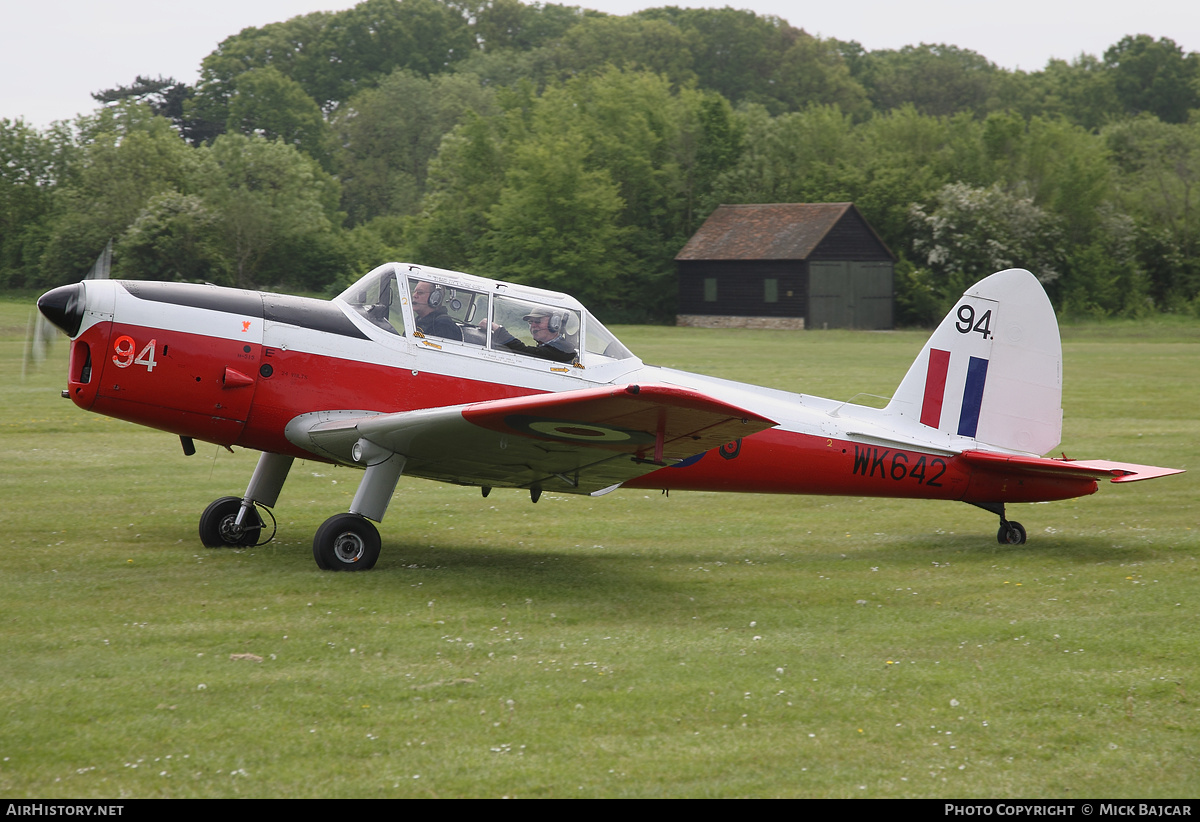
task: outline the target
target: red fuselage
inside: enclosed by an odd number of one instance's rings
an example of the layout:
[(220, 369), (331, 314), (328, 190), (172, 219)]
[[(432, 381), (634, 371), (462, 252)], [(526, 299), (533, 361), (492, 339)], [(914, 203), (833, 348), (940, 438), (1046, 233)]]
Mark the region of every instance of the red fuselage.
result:
[[(283, 428), (296, 416), (314, 411), (351, 409), (387, 413), (457, 405), (566, 389), (569, 385), (517, 381), (526, 373), (514, 368), (474, 369), (475, 376), (434, 369), (439, 363), (412, 355), (364, 356), (373, 343), (334, 303), (240, 292), (216, 306), (188, 305), (186, 322), (148, 321), (158, 308), (177, 315), (181, 310), (169, 303), (173, 291), (148, 291), (145, 316), (102, 318), (89, 324), (72, 344), (68, 395), (80, 408), (196, 439), (310, 459), (322, 459), (288, 441)], [(785, 424), (626, 482), (626, 487), (764, 493), (846, 495), (921, 498), (990, 503), (1025, 502), (1064, 499), (1094, 493), (1095, 479), (1071, 476), (1039, 476), (974, 465), (956, 454), (857, 442), (838, 436), (818, 436)], [(641, 367), (637, 380), (653, 380), (655, 368)], [(259, 296), (266, 301), (265, 311), (254, 302)]]

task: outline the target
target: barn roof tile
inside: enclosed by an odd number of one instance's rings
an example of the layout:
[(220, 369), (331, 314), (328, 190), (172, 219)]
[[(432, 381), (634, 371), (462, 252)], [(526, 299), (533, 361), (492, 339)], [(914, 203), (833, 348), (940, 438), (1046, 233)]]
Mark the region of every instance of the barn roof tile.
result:
[(837, 223), (851, 210), (857, 211), (852, 203), (763, 204), (720, 205), (677, 255), (676, 260), (766, 260), (773, 259), (802, 260), (807, 258)]

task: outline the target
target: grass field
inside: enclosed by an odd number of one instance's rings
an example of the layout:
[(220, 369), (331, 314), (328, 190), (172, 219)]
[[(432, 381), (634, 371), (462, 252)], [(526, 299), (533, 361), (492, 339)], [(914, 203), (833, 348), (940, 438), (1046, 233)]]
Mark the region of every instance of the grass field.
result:
[[(57, 394), (65, 384), (65, 344), (41, 372), (22, 382), (19, 361), (30, 303), (0, 302), (0, 655), (0, 795), (8, 797), (592, 797), (721, 796), (902, 797), (1195, 797), (1200, 794), (1200, 380), (1200, 325), (1171, 322), (1064, 326), (1066, 453), (1180, 467), (1189, 474), (1101, 490), (1081, 500), (1009, 508), (1030, 532), (1027, 546), (997, 546), (995, 517), (963, 504), (874, 499), (620, 492), (596, 500), (498, 490), (493, 494), (405, 479), (381, 528), (384, 555), (370, 574), (329, 574), (315, 569), (310, 540), (321, 521), (349, 505), (359, 473), (298, 461), (279, 501), (277, 541), (249, 550), (206, 550), (197, 541), (197, 516), (213, 498), (243, 491), (257, 455), (205, 447), (187, 459), (173, 437), (82, 412)], [(889, 395), (924, 341), (924, 333), (720, 331), (638, 327), (617, 332), (644, 360), (824, 396)]]

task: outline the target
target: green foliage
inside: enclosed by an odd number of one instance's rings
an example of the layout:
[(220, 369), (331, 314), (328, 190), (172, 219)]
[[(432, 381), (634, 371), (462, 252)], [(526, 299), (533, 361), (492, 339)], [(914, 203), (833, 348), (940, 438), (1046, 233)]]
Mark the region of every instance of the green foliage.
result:
[(1200, 108), (1200, 55), (1195, 52), (1185, 55), (1181, 47), (1168, 38), (1153, 39), (1148, 35), (1141, 34), (1123, 38), (1104, 53), (1104, 62), (1112, 77), (1115, 94), (1126, 112), (1130, 114), (1148, 113), (1165, 122), (1178, 124), (1186, 122), (1192, 109)]
[(1200, 122), (1185, 124), (1164, 123), (1152, 117), (1142, 117), (1110, 126), (1104, 134), (1118, 170), (1119, 201), (1129, 212), (1139, 215), (1139, 256), (1149, 275), (1153, 296), (1160, 306), (1193, 300), (1200, 292), (1200, 264), (1196, 261), (1200, 248), (1200, 134)]
[(498, 277), (560, 290), (571, 290), (584, 302), (603, 303), (628, 261), (612, 253), (619, 248), (623, 233), (615, 221), (623, 205), (617, 186), (603, 170), (588, 170), (582, 135), (550, 133), (516, 147), (499, 201), (487, 213), (489, 228), (483, 247), (483, 261), (487, 270)]
[(280, 140), (303, 151), (328, 169), (331, 163), (329, 149), (329, 130), (318, 106), (299, 84), (272, 66), (248, 70), (235, 78), (228, 109), (227, 131), (245, 134), (258, 134), (270, 140)]
[(164, 118), (153, 116), (144, 105), (126, 104), (100, 111), (95, 117), (82, 119), (78, 125), (81, 143), (55, 192), (55, 215), (50, 221), (49, 237), (42, 259), (38, 285), (55, 285), (79, 279), (111, 238), (120, 236), (136, 219), (151, 198), (168, 191), (182, 189), (196, 161), (192, 151)]
[[(740, 139), (727, 107), (713, 97), (674, 88), (665, 77), (610, 69), (600, 74), (580, 77), (537, 96), (530, 87), (506, 96), (502, 116), (469, 119), (445, 140), (430, 173), (430, 190), (414, 230), (416, 249), (440, 264), (502, 272), (594, 297), (602, 306), (664, 313), (672, 297), (673, 257), (694, 227), (698, 163), (730, 155)], [(531, 270), (535, 260), (549, 267), (544, 275)], [(712, 177), (711, 165), (698, 173)], [(522, 239), (521, 231), (537, 236)]]
[[(1141, 314), (1147, 306), (1189, 313), (1200, 302), (1196, 142), (1200, 90), (1200, 56), (1165, 38), (1126, 36), (1102, 55), (1050, 61), (1042, 71), (1006, 71), (975, 52), (944, 44), (868, 51), (857, 42), (817, 38), (779, 18), (742, 10), (662, 7), (616, 17), (572, 6), (503, 0), (366, 0), (347, 10), (306, 15), (232, 34), (204, 59), (196, 87), (150, 75), (96, 94), (104, 110), (40, 134), (19, 122), (0, 125), (0, 285), (44, 286), (76, 278), (110, 238), (118, 238), (117, 267), (125, 273), (331, 287), (352, 267), (371, 268), (367, 249), (452, 268), (486, 271), (494, 265), (600, 299), (608, 316), (661, 320), (673, 315), (675, 253), (719, 203), (853, 201), (895, 254), (914, 263), (899, 279), (903, 314), (926, 316), (928, 283), (949, 277), (929, 260), (928, 222), (909, 220), (914, 207), (931, 216), (950, 185), (1026, 203), (1058, 231), (1051, 299), (1070, 314)], [(220, 171), (211, 181), (199, 170), (224, 132), (278, 142), (320, 164), (308, 196), (288, 182), (270, 195)], [(606, 215), (610, 223), (551, 241), (552, 232), (583, 214)], [(969, 266), (1017, 256), (1007, 234)], [(577, 143), (538, 180), (537, 157), (565, 142)], [(290, 179), (304, 163), (278, 155), (265, 178)], [(561, 202), (563, 214), (535, 199), (538, 191)], [(538, 236), (534, 255), (516, 232)], [(550, 266), (543, 277), (532, 270), (534, 258)]]
[(1009, 193), (997, 186), (982, 189), (951, 182), (938, 191), (935, 208), (927, 211), (921, 205), (914, 205), (910, 214), (916, 234), (913, 248), (919, 259), (934, 275), (934, 286), (942, 299), (942, 308), (947, 309), (968, 286), (990, 273), (1010, 268), (1024, 268), (1031, 271), (1044, 283), (1054, 282), (1063, 272), (1063, 237), (1059, 220), (1026, 198)]
[(229, 119), (228, 111), (240, 73), (270, 67), (296, 82), (324, 111), (331, 111), (359, 90), (373, 86), (397, 69), (409, 69), (425, 77), (445, 70), (451, 63), (464, 58), (475, 48), (468, 25), (457, 9), (436, 0), (365, 0), (352, 8), (336, 13), (319, 12), (258, 28), (249, 28), (225, 40), (203, 62), (193, 110), (207, 118), (222, 121)]
[(1037, 88), (1033, 95), (1038, 99), (1037, 110), (1051, 116), (1059, 116), (1090, 131), (1096, 131), (1121, 111), (1113, 76), (1106, 66), (1095, 56), (1084, 54), (1070, 63), (1060, 60), (1051, 60), (1042, 73), (1030, 82)]
[(1149, 279), (1137, 255), (1137, 231), (1132, 219), (1107, 204), (1100, 209), (1098, 231), (1088, 243), (1069, 246), (1064, 274), (1051, 293), (1061, 301), (1061, 313), (1067, 317), (1087, 317), (1122, 316), (1144, 319), (1154, 308)]
[(678, 87), (696, 81), (696, 75), (692, 70), (693, 57), (687, 35), (667, 21), (630, 16), (626, 17), (588, 17), (567, 31), (553, 49), (551, 60), (556, 69), (556, 79), (565, 80), (583, 73), (603, 72), (608, 66), (633, 71), (648, 71), (665, 77)]
[(337, 182), (318, 167), (315, 162), (281, 141), (273, 142), (256, 135), (225, 134), (201, 150), (193, 184), (200, 197), (216, 211), (220, 218), (219, 252), (229, 262), (236, 286), (248, 288), (260, 283), (295, 281), (296, 245), (306, 243), (316, 249), (338, 220), (337, 205), (339, 194)]
[(340, 148), (335, 158), (343, 186), (343, 206), (353, 224), (365, 222), (380, 216), (416, 214), (425, 194), (429, 163), (437, 154), (445, 135), (464, 119), (473, 116), (489, 117), (498, 113), (494, 92), (481, 84), (476, 76), (467, 74), (441, 75), (428, 80), (402, 68), (385, 79), (378, 87), (358, 93), (335, 113), (333, 125)]
[(885, 112), (909, 103), (923, 114), (946, 117), (965, 110), (980, 115), (989, 110), (989, 102), (995, 93), (1000, 70), (983, 56), (970, 50), (944, 44), (907, 46), (897, 50), (878, 50), (862, 57), (856, 64), (855, 77), (864, 87), (876, 111)]
[(934, 273), (928, 268), (920, 268), (904, 257), (896, 263), (894, 273), (895, 305), (896, 326), (901, 327), (935, 327), (945, 313), (945, 301)]
[(173, 190), (151, 197), (139, 216), (121, 236), (114, 249), (114, 274), (123, 278), (184, 281), (188, 282), (205, 281), (225, 285), (233, 284), (228, 264), (221, 254), (221, 219), (197, 195), (186, 195)]
[(506, 163), (509, 155), (504, 146), (504, 134), (520, 116), (511, 112), (492, 118), (470, 117), (445, 138), (438, 156), (429, 167), (430, 187), (419, 222), (414, 226), (412, 243), (417, 259), (439, 267), (469, 269), (480, 259), (482, 243), (489, 229), (486, 212), (499, 200), (504, 184)]
[(849, 112), (866, 113), (866, 95), (858, 81), (852, 78), (835, 42), (819, 40), (775, 17), (761, 17), (750, 11), (731, 9), (689, 9), (666, 7), (641, 11), (633, 17), (649, 20), (670, 22), (687, 37), (691, 54), (691, 69), (695, 72), (700, 87), (715, 91), (735, 104), (756, 102), (776, 114), (811, 105), (836, 105)]
[(487, 0), (478, 4), (468, 3), (474, 19), (473, 31), (484, 52), (492, 53), (506, 51), (516, 52), (533, 50), (551, 44), (585, 17), (595, 17), (599, 14), (576, 7), (547, 3), (524, 4), (518, 0)]
[(53, 206), (53, 188), (62, 170), (58, 148), (52, 136), (43, 136), (22, 120), (0, 119), (0, 286), (21, 287), (39, 281), (38, 262), (47, 238), (44, 226)]

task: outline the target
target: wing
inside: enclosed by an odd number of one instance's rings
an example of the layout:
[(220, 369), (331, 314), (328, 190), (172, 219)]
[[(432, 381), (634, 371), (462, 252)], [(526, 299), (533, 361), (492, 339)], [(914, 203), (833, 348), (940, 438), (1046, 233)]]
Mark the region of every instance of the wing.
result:
[(1177, 469), (1101, 460), (1086, 461), (1082, 460), (1052, 459), (971, 450), (962, 452), (962, 458), (972, 463), (1011, 470), (1017, 473), (1085, 477), (1096, 479), (1109, 479), (1113, 482), (1129, 482), (1182, 473), (1183, 469)]
[(361, 439), (406, 458), (405, 473), (454, 483), (504, 487), (536, 487), (579, 493), (597, 493), (675, 462), (776, 425), (774, 421), (696, 391), (665, 385), (630, 385), (554, 393), (390, 414), (357, 411), (325, 411), (302, 415), (289, 422), (285, 433), (290, 442), (319, 456), (347, 464), (362, 464), (354, 459), (355, 446)]

